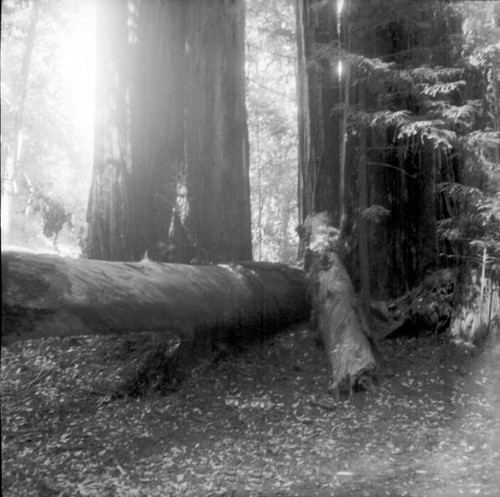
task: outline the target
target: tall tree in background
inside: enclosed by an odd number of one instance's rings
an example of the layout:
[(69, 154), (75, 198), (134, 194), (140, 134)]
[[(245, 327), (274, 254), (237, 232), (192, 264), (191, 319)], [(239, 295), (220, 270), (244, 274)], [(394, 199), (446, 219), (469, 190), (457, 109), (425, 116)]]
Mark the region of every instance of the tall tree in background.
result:
[(293, 0), (279, 0), (271, 2), (264, 0), (247, 0), (246, 45), (247, 99), (249, 118), (251, 202), (254, 257), (259, 260), (294, 262), (297, 256), (297, 235), (295, 229), (298, 224), (297, 193), (297, 129), (295, 12)]
[[(32, 5), (29, 23), (24, 50), (22, 57), (22, 63), (16, 86), (17, 90), (13, 96), (13, 105), (11, 121), (8, 126), (3, 126), (1, 154), (2, 172), (1, 194), (2, 200), (2, 235), (3, 243), (9, 243), (11, 224), (11, 213), (14, 193), (16, 189), (15, 182), (15, 173), (21, 156), (22, 136), (24, 121), (25, 104), (28, 91), (28, 81), (32, 56), (35, 44), (36, 31), (39, 20), (41, 4), (39, 0), (35, 0)], [(7, 27), (3, 21), (7, 16), (3, 11), (13, 7), (11, 5), (7, 6), (2, 3), (2, 33)]]
[(88, 213), (89, 226), (86, 250), (88, 257), (112, 260), (138, 260), (146, 253), (155, 259), (185, 262), (251, 259), (251, 250), (248, 157), (244, 80), (244, 1), (202, 1), (130, 2), (126, 4), (118, 0), (107, 0), (98, 4), (98, 68), (95, 166)]
[[(90, 52), (88, 38), (93, 26), (92, 5), (86, 0), (67, 0), (59, 2), (41, 0), (31, 1), (5, 0), (2, 5), (1, 77), (2, 81), (1, 104), (2, 138), (2, 233), (10, 225), (10, 237), (2, 236), (2, 243), (53, 252), (60, 249), (64, 255), (79, 253), (77, 237), (85, 222), (85, 214), (91, 175), (93, 110), (88, 103), (92, 100), (94, 84), (90, 75), (93, 71), (93, 56)], [(10, 189), (11, 206), (4, 195)]]

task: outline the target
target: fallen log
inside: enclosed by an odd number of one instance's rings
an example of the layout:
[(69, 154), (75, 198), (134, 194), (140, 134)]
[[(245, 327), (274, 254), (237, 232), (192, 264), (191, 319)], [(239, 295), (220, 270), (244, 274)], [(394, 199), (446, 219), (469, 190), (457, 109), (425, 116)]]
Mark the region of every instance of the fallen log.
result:
[(67, 336), (154, 331), (179, 340), (184, 354), (192, 354), (217, 342), (228, 340), (237, 340), (245, 334), (259, 336), (264, 330), (308, 318), (309, 305), (305, 296), (302, 271), (282, 264), (259, 263), (201, 266), (157, 263), (147, 260), (136, 263), (100, 261), (15, 252), (2, 253), (2, 345), (21, 339), (37, 339), (52, 336)]
[(328, 213), (325, 212), (309, 216), (298, 230), (305, 247), (305, 255), (304, 266), (312, 300), (313, 316), (313, 325), (317, 328), (326, 352), (331, 378), (330, 391), (338, 398), (350, 395), (355, 387), (372, 388), (377, 364), (373, 349), (376, 345), (360, 302), (356, 295), (350, 278), (339, 257), (337, 247), (339, 232), (330, 225)]

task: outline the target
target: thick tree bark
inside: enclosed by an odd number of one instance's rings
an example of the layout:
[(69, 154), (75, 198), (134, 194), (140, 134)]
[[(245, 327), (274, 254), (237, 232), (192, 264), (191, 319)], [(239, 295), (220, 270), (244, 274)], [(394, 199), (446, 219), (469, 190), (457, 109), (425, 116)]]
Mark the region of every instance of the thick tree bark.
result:
[(97, 3), (97, 29), (98, 39), (96, 57), (96, 104), (95, 127), (94, 168), (87, 212), (88, 229), (84, 252), (91, 257), (106, 260), (134, 260), (136, 255), (133, 249), (132, 191), (131, 187), (132, 171), (130, 116), (130, 80), (129, 45), (127, 25), (128, 11), (127, 3), (120, 0), (105, 0)]
[(338, 43), (336, 10), (330, 4), (316, 0), (298, 0), (297, 5), (298, 75), (297, 86), (298, 90), (299, 132), (299, 219), (303, 222), (308, 215), (326, 210), (332, 215), (333, 223), (339, 227), (341, 212), (339, 189), (340, 179), (341, 118), (339, 106), (341, 95), (336, 65), (325, 60), (319, 61), (314, 51), (321, 44), (333, 47)]
[(150, 258), (166, 261), (172, 259), (169, 250), (169, 229), (178, 194), (183, 187), (183, 176), (185, 172), (184, 111), (186, 77), (185, 66), (185, 22), (187, 1), (145, 1), (137, 0), (135, 14), (135, 42), (131, 48), (131, 109), (132, 183), (133, 195), (131, 210), (134, 225), (133, 246), (136, 260), (141, 259), (147, 249)]
[[(369, 280), (371, 295), (378, 299), (385, 299), (399, 295), (422, 282), (427, 271), (435, 265), (437, 256), (435, 202), (436, 167), (448, 152), (437, 150), (419, 136), (399, 137), (397, 131), (388, 127), (379, 131), (367, 124), (370, 113), (388, 109), (383, 97), (388, 88), (376, 73), (368, 75), (357, 57), (352, 65), (351, 83), (344, 77), (348, 90), (340, 93), (337, 72), (338, 57), (342, 57), (345, 66), (353, 56), (380, 58), (385, 62), (393, 61), (402, 68), (428, 64), (430, 56), (436, 65), (447, 63), (438, 49), (437, 35), (450, 36), (452, 28), (440, 25), (444, 22), (429, 4), (408, 3), (408, 12), (398, 9), (395, 17), (387, 15), (388, 22), (380, 21), (380, 5), (373, 2), (346, 2), (340, 21), (340, 34), (337, 26), (338, 16), (333, 3), (319, 0), (299, 0), (297, 5), (299, 120), (299, 184), (300, 216), (302, 221), (309, 215), (325, 210), (331, 214), (334, 225), (342, 228), (342, 234), (348, 239), (353, 250), (342, 258), (357, 289)], [(342, 105), (350, 103), (345, 171), (342, 170)], [(389, 104), (418, 116), (423, 111), (410, 91), (408, 97)], [(410, 16), (422, 23), (416, 37), (405, 20)], [(373, 215), (362, 220), (357, 217), (359, 211), (374, 206)], [(359, 27), (372, 25), (372, 19), (378, 19), (376, 28), (366, 30)], [(366, 112), (364, 119), (354, 119), (357, 111)], [(339, 225), (342, 212), (346, 213), (346, 224)], [(370, 255), (369, 261), (359, 259), (367, 251)], [(344, 199), (338, 186), (345, 183)], [(349, 31), (357, 34), (349, 37)], [(366, 184), (366, 192), (361, 189)]]
[[(188, 4), (186, 20), (186, 103), (185, 122), (186, 144), (186, 199), (185, 208), (180, 217), (192, 251), (189, 255), (200, 261), (215, 261), (248, 260), (252, 258), (251, 248), (248, 133), (245, 100), (245, 75), (244, 68), (245, 52), (244, 37), (245, 13), (243, 0), (191, 0)], [(180, 257), (185, 263), (190, 259)]]
[(237, 265), (194, 266), (178, 264), (163, 264), (146, 260), (136, 263), (124, 263), (62, 258), (51, 256), (12, 252), (2, 254), (2, 341), (6, 343), (19, 339), (33, 339), (51, 336), (64, 336), (152, 331), (179, 338), (184, 348), (191, 350), (220, 341), (258, 334), (275, 325), (287, 323), (307, 318), (309, 307), (304, 292), (302, 271), (278, 264), (252, 263)]
[[(368, 234), (368, 224), (365, 215), (365, 211), (368, 207), (367, 161), (367, 144), (366, 129), (361, 129), (359, 135), (359, 146), (360, 144), (358, 167), (359, 210), (358, 219), (359, 233), (358, 240), (359, 274), (362, 306), (369, 322), (371, 322), (370, 301), (370, 272), (369, 257)], [(364, 95), (361, 96), (361, 104), (365, 103)], [(360, 90), (364, 94), (365, 87)]]
[(190, 0), (140, 1), (103, 0), (99, 2), (98, 33), (99, 37), (95, 166), (88, 212), (89, 229), (85, 253), (91, 258), (110, 260), (140, 260), (146, 252), (154, 260), (174, 262), (251, 260), (251, 243), (247, 129), (246, 124), (244, 67), (244, 0)]

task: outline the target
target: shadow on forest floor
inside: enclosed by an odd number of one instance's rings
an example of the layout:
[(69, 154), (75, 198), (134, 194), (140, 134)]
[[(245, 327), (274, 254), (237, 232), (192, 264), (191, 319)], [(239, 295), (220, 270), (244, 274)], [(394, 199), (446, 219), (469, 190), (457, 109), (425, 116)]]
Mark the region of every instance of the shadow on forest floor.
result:
[(444, 337), (433, 336), (386, 341), (381, 345), (390, 365), (391, 376), (385, 378), (375, 393), (357, 393), (352, 401), (335, 403), (327, 396), (326, 361), (323, 353), (314, 343), (314, 335), (304, 324), (213, 364), (200, 365), (178, 391), (167, 396), (149, 395), (140, 399), (111, 400), (110, 392), (122, 380), (120, 372), (128, 366), (117, 343), (126, 338), (102, 337), (25, 342), (2, 351), (2, 488), (4, 496), (177, 496), (416, 496), (500, 496), (500, 345), (487, 347), (475, 356), (466, 355), (451, 346)]

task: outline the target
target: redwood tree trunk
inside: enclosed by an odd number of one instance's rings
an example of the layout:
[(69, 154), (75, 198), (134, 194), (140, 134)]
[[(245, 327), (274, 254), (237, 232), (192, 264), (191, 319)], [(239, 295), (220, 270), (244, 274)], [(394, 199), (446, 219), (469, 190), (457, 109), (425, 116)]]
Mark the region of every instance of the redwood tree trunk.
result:
[[(299, 191), (301, 218), (325, 210), (330, 213), (334, 226), (340, 226), (341, 213), (346, 212), (346, 220), (341, 229), (352, 250), (342, 257), (358, 291), (362, 283), (370, 282), (369, 293), (376, 298), (382, 299), (399, 295), (422, 280), (427, 270), (435, 264), (437, 253), (435, 213), (435, 193), (437, 156), (448, 152), (437, 150), (419, 136), (400, 138), (394, 129), (376, 130), (368, 124), (370, 114), (390, 108), (408, 110), (417, 116), (422, 109), (410, 89), (404, 98), (390, 100), (390, 106), (383, 101), (388, 92), (380, 75), (370, 73), (360, 62), (360, 57), (354, 59), (348, 93), (340, 93), (337, 71), (338, 57), (343, 58), (344, 68), (349, 62), (348, 54), (374, 58), (379, 57), (386, 62), (395, 61), (400, 69), (425, 64), (430, 55), (434, 64), (444, 64), (440, 53), (433, 51), (439, 33), (447, 37), (451, 28), (437, 27), (443, 20), (436, 16), (431, 5), (408, 2), (409, 13), (398, 8), (387, 22), (381, 20), (380, 4), (372, 2), (346, 2), (338, 30), (338, 14), (333, 3), (319, 0), (298, 0), (297, 20), (299, 61), (298, 74), (299, 100)], [(342, 106), (349, 103), (351, 113), (364, 112), (364, 120), (349, 117), (345, 170), (342, 174)], [(384, 215), (359, 219), (358, 212), (376, 205)], [(418, 32), (405, 22), (409, 14), (422, 23)], [(377, 27), (368, 31), (359, 27), (371, 24), (371, 19), (376, 19)], [(341, 184), (345, 184), (345, 196), (341, 196)]]
[(185, 171), (184, 144), (184, 132), (185, 40), (185, 24), (186, 2), (172, 1), (136, 1), (136, 40), (131, 50), (132, 69), (131, 80), (131, 96), (132, 162), (133, 166), (132, 187), (134, 192), (131, 207), (134, 231), (133, 242), (135, 259), (141, 259), (146, 249), (150, 258), (165, 260), (169, 259), (168, 238), (173, 209), (176, 203), (177, 188)]
[(337, 33), (337, 18), (335, 9), (329, 3), (321, 6), (319, 0), (298, 0), (297, 5), (298, 74), (299, 142), (299, 219), (303, 222), (308, 215), (326, 210), (331, 214), (334, 225), (339, 226), (341, 212), (339, 191), (340, 177), (340, 148), (341, 144), (340, 129), (340, 88), (335, 65), (330, 66), (326, 61), (313, 63), (315, 59), (314, 48), (320, 43), (327, 45), (338, 42)]
[(246, 122), (244, 73), (244, 2), (228, 0), (168, 0), (161, 2), (140, 1), (128, 2), (106, 0), (100, 3), (98, 86), (98, 106), (94, 176), (89, 207), (89, 229), (87, 253), (91, 258), (111, 260), (140, 260), (147, 250), (149, 258), (164, 261), (189, 262), (251, 259), (250, 205), (248, 179), (248, 144)]
[(192, 0), (188, 7), (186, 31), (187, 60), (186, 113), (185, 127), (186, 139), (186, 179), (187, 201), (182, 224), (196, 259), (203, 261), (236, 260), (251, 260), (250, 199), (249, 185), (247, 116), (245, 104), (244, 43), (244, 28), (245, 24), (244, 5), (243, 0)]
[(107, 260), (134, 260), (136, 255), (133, 249), (133, 218), (132, 165), (130, 133), (130, 86), (129, 43), (127, 25), (128, 10), (127, 3), (120, 0), (105, 0), (97, 3), (97, 22), (96, 26), (98, 39), (96, 58), (96, 105), (94, 159), (94, 169), (87, 212), (88, 230), (84, 251), (89, 257)]

